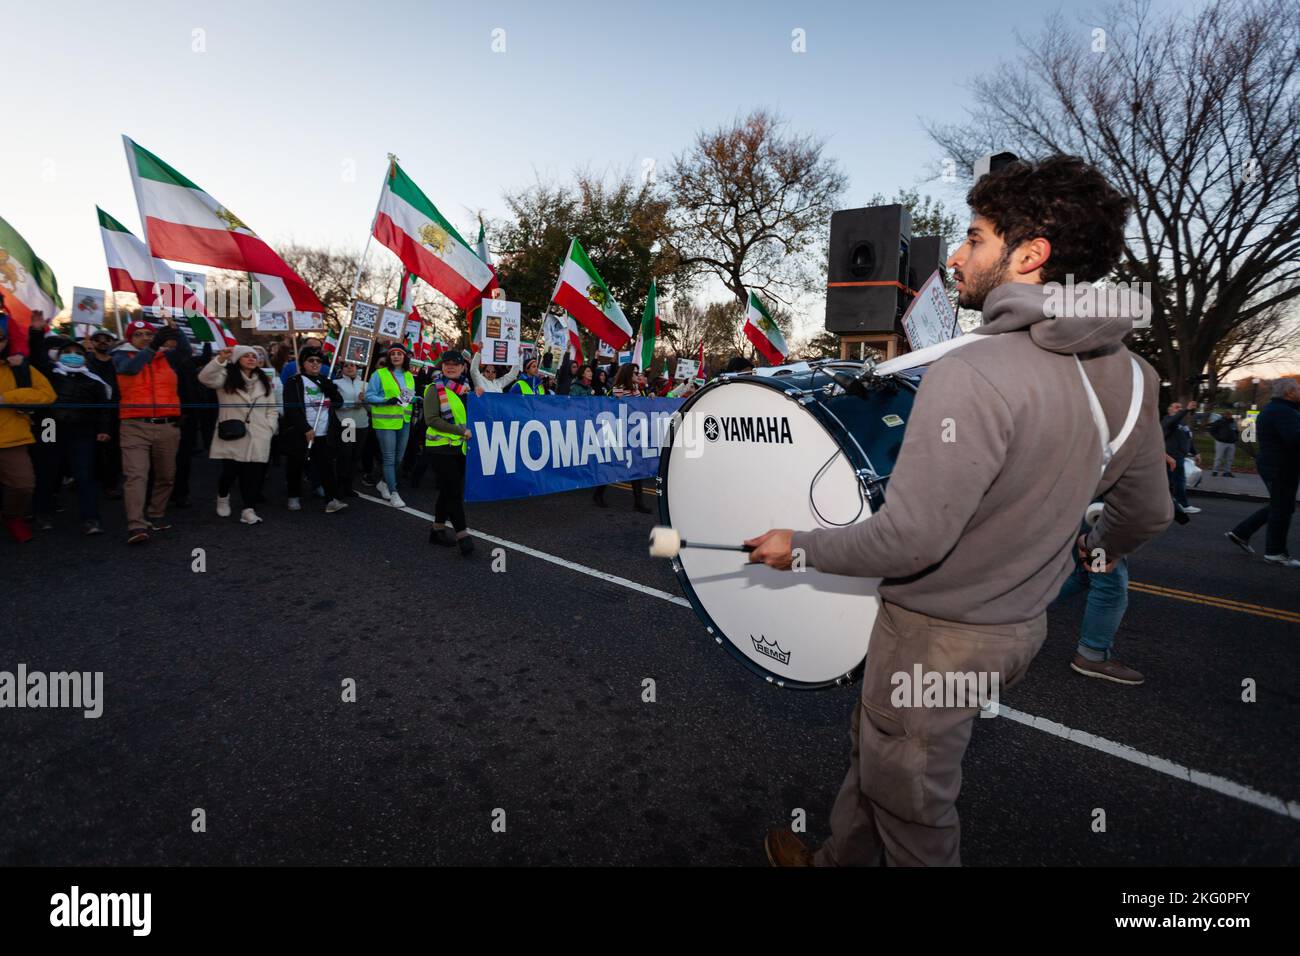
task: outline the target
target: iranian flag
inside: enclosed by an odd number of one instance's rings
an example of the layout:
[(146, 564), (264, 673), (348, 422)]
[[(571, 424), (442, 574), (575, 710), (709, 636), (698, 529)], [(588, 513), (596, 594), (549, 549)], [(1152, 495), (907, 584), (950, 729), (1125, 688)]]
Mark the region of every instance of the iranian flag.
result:
[(257, 309), (272, 312), (310, 311), (325, 312), (325, 307), (302, 279), (237, 216), (165, 162), (124, 136), (126, 152), (147, 244), (153, 257), (248, 273), (257, 292)]
[(231, 346), (237, 343), (224, 323), (207, 315), (205, 306), (182, 281), (180, 276), (166, 263), (151, 256), (147, 247), (118, 221), (96, 206), (112, 291), (135, 294), (142, 308), (175, 309), (181, 311), (199, 341), (212, 341)]
[(334, 331), (328, 331), (322, 347), (323, 354), (327, 356), (332, 356), (337, 349), (338, 345), (338, 334)]
[[(491, 260), (483, 222), (480, 216), (479, 222), (480, 228), (475, 250), (480, 259), (486, 264), (493, 274), (492, 280), (483, 291), (483, 297), (490, 297), (493, 290), (499, 287), (495, 268)], [(478, 343), (479, 339), (482, 314), (481, 299), (468, 312), (468, 320), (470, 336), (471, 348), (476, 351), (481, 347)]]
[(637, 352), (640, 368), (644, 371), (648, 369), (654, 358), (655, 345), (660, 331), (660, 321), (657, 305), (656, 283), (652, 280), (647, 299), (640, 329), (639, 346)]
[(414, 274), (450, 299), (460, 308), (469, 310), (479, 299), (493, 278), (491, 270), (465, 242), (450, 223), (393, 160), (385, 180), (372, 234), (399, 257), (408, 271)]
[(50, 323), (63, 307), (53, 272), (45, 262), (36, 256), (26, 241), (4, 219), (0, 217), (0, 298), (10, 318), (8, 336), (13, 351), (23, 354), (28, 352), (28, 331), (32, 314), (39, 310)]
[(571, 347), (577, 360), (581, 363), (585, 362), (585, 357), (581, 339), (581, 330), (574, 318), (566, 313), (566, 320), (568, 332), (568, 340)]
[(752, 344), (768, 363), (773, 366), (782, 364), (788, 353), (788, 348), (781, 332), (755, 292), (750, 291), (743, 331)]
[(551, 300), (565, 309), (579, 324), (593, 332), (599, 339), (619, 350), (632, 339), (633, 329), (578, 241), (573, 238)]

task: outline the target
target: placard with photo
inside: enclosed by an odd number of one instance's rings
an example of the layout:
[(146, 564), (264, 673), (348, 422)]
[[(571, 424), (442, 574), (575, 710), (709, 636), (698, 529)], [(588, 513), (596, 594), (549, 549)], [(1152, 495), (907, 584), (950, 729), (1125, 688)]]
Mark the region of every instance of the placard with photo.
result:
[(344, 339), (341, 361), (354, 363), (363, 369), (368, 367), (373, 352), (374, 344), (373, 339), (368, 335), (357, 333), (348, 333)]
[(350, 330), (357, 332), (373, 335), (377, 329), (382, 308), (380, 305), (362, 300), (357, 300), (353, 302), (350, 326)]
[(289, 331), (289, 314), (282, 312), (258, 312), (256, 316), (256, 324), (255, 331), (259, 333), (279, 333)]
[(402, 338), (406, 315), (399, 310), (385, 307), (380, 316), (377, 331), (377, 337), (386, 340), (398, 340)]
[(292, 327), (295, 332), (316, 331), (323, 331), (325, 327), (323, 312), (296, 311), (291, 314)]

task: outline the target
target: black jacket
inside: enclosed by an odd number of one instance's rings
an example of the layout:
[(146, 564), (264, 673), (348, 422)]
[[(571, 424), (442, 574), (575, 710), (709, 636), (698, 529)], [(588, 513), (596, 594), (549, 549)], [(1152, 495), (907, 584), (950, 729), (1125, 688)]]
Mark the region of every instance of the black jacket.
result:
[(1162, 422), (1166, 453), (1181, 462), (1182, 458), (1192, 454), (1192, 441), (1190, 430), (1184, 428), (1184, 420), (1188, 413), (1187, 408), (1177, 413), (1165, 416)]
[(1223, 416), (1211, 424), (1208, 429), (1211, 436), (1217, 441), (1223, 443), (1234, 444), (1238, 441), (1239, 435), (1238, 428), (1234, 420), (1228, 416)]
[[(50, 382), (56, 393), (56, 402), (52, 405), (43, 407), (34, 415), (35, 433), (39, 437), (45, 421), (53, 419), (56, 426), (55, 436), (65, 431), (69, 434), (94, 435), (111, 433), (116, 413), (111, 397), (100, 383), (79, 373), (61, 374), (55, 370), (55, 364), (49, 358), (45, 333), (32, 328), (29, 332), (30, 361)], [(116, 381), (104, 379), (111, 390)], [(87, 368), (94, 372), (88, 357)]]
[(1256, 423), (1256, 434), (1260, 449), (1257, 460), (1257, 466), (1262, 477), (1271, 478), (1275, 475), (1293, 475), (1300, 471), (1300, 405), (1280, 398), (1272, 399), (1258, 415)]
[[(298, 373), (288, 378), (285, 383), (283, 396), (284, 412), (282, 434), (289, 448), (305, 444), (305, 433), (312, 428), (312, 423), (307, 420), (303, 382), (304, 374)], [(312, 379), (328, 400), (328, 428), (326, 440), (332, 444), (340, 442), (342, 426), (336, 410), (343, 406), (343, 397), (336, 384), (326, 376), (321, 375)]]

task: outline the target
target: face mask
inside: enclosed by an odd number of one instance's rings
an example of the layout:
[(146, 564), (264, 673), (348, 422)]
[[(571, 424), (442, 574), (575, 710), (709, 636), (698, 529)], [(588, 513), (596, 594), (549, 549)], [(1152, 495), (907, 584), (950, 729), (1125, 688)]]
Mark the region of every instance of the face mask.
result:
[(84, 356), (74, 353), (59, 356), (58, 360), (61, 365), (70, 368), (80, 368), (85, 366), (85, 360)]

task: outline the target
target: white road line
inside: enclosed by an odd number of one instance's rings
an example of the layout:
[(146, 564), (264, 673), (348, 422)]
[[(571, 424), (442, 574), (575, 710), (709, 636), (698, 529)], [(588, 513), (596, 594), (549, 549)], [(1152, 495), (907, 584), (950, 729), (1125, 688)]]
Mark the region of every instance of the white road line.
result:
[[(1126, 745), (1029, 714), (999, 704), (999, 715), (1028, 727), (1174, 778), (1221, 794), (1295, 820), (1300, 820), (1300, 802), (1284, 800), (1216, 775), (1198, 771), (1169, 760), (1144, 753)], [(682, 597), (657, 589), (488, 534), (470, 530), (472, 536), (574, 571), (688, 608), (691, 603)], [(408, 506), (400, 510), (431, 522), (434, 516)], [(382, 499), (362, 493), (361, 498), (382, 505), (386, 504)]]
[[(481, 532), (470, 530), (470, 535), (479, 539), (513, 549), (544, 561), (658, 598), (689, 609), (691, 605), (685, 598), (657, 589), (646, 586), (631, 580), (604, 572), (513, 542)], [(400, 510), (431, 522), (434, 520), (434, 516), (408, 506)], [(382, 505), (386, 504), (382, 499), (363, 494), (362, 498)]]
[(1027, 714), (999, 704), (999, 715), (1032, 728), (1186, 782), (1194, 784), (1295, 820), (1300, 820), (1300, 802), (1286, 801), (1216, 775), (1195, 770), (1172, 761), (1150, 755), (1123, 744), (1083, 731), (1070, 728), (1048, 719)]

